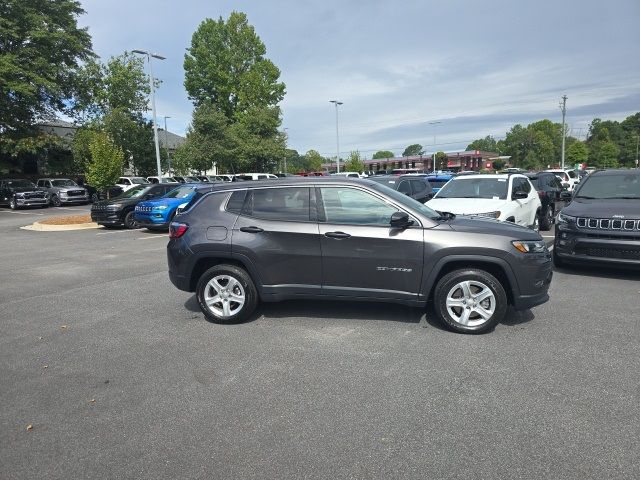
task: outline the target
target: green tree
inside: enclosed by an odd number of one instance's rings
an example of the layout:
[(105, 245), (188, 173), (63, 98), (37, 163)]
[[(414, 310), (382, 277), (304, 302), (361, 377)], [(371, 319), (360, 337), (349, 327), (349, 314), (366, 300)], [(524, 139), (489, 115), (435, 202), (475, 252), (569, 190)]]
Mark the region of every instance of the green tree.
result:
[(424, 151), (422, 145), (418, 144), (413, 144), (406, 147), (402, 154), (403, 157), (412, 156), (416, 156), (423, 155)]
[(395, 156), (393, 152), (389, 151), (379, 151), (374, 154), (372, 158), (375, 159), (379, 159), (394, 158)]
[(497, 142), (492, 136), (488, 135), (481, 139), (475, 140), (466, 147), (466, 151), (477, 150), (491, 152), (498, 152)]
[(500, 159), (496, 159), (492, 161), (492, 166), (495, 171), (499, 171), (505, 168), (506, 164), (506, 163), (504, 160)]
[(78, 64), (92, 57), (91, 40), (86, 28), (78, 28), (77, 17), (84, 13), (79, 1), (73, 0), (46, 1), (42, 0), (3, 0), (0, 5), (0, 134), (19, 138), (34, 135), (33, 126), (37, 119), (69, 110), (66, 101), (75, 93)]
[(567, 147), (566, 152), (566, 159), (568, 164), (570, 165), (586, 163), (588, 160), (589, 154), (589, 150), (587, 146), (584, 142), (576, 141)]
[(187, 136), (187, 141), (181, 145), (177, 147), (176, 151), (175, 151), (171, 160), (172, 173), (182, 176), (191, 174), (192, 170), (191, 162), (194, 154), (194, 143), (189, 141)]
[(448, 158), (446, 153), (440, 151), (436, 153), (435, 158), (437, 169), (441, 170), (445, 170), (447, 167), (447, 162)]
[(317, 151), (312, 149), (305, 153), (305, 157), (308, 167), (308, 171), (322, 171), (322, 164), (325, 163), (325, 159)]
[(93, 132), (91, 140), (89, 142), (89, 150), (91, 155), (91, 159), (86, 174), (86, 178), (88, 183), (100, 190), (108, 190), (108, 187), (116, 183), (118, 177), (122, 174), (124, 162), (124, 154), (119, 146), (104, 132)]
[(204, 20), (193, 35), (191, 45), (187, 50), (184, 61), (185, 79), (185, 87), (189, 96), (196, 106), (208, 102), (231, 120), (240, 114), (256, 107), (276, 106), (284, 97), (285, 85), (279, 81), (280, 71), (271, 61), (265, 58), (266, 48), (247, 19), (244, 13), (232, 12), (226, 22), (221, 16), (218, 20), (208, 19)]
[(351, 151), (344, 165), (344, 171), (357, 172), (363, 172), (365, 168), (365, 165), (358, 151)]

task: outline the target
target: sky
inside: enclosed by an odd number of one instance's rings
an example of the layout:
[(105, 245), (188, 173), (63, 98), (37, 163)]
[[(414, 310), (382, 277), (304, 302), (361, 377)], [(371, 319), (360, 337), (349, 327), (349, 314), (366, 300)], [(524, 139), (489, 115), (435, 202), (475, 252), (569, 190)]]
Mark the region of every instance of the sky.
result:
[(232, 11), (244, 12), (267, 48), (267, 56), (279, 69), (287, 92), (281, 105), (289, 146), (303, 153), (313, 148), (328, 157), (336, 154), (336, 114), (332, 99), (344, 102), (339, 108), (340, 157), (355, 149), (368, 159), (378, 150), (389, 150), (400, 156), (406, 146), (418, 142), (429, 152), (462, 150), (474, 139), (490, 135), (499, 140), (516, 122), (524, 125), (545, 118), (558, 122), (562, 120), (559, 102), (567, 94), (567, 121), (571, 135), (584, 139), (592, 118), (620, 120), (640, 110), (640, 0), (538, 0), (531, 2), (504, 0), (264, 0), (242, 1), (218, 0), (80, 0), (87, 13), (78, 20), (91, 33), (95, 52), (104, 60), (134, 49), (150, 50), (166, 57), (164, 61), (154, 60), (154, 75), (163, 82), (155, 95), (158, 118), (168, 115), (168, 130), (184, 135), (188, 127), (193, 107), (184, 88), (183, 56), (197, 27), (205, 18), (227, 18)]

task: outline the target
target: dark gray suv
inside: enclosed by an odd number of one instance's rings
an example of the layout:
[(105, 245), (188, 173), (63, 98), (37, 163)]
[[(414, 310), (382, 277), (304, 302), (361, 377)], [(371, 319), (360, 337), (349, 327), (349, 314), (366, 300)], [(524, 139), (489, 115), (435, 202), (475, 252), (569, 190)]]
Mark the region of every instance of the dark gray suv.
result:
[(551, 255), (539, 234), (526, 228), (489, 219), (472, 218), (435, 211), (401, 193), (370, 180), (329, 179), (318, 177), (221, 185), (193, 199), (171, 224), (168, 251), (169, 276), (173, 284), (181, 290), (195, 292), (201, 309), (207, 318), (214, 322), (229, 323), (244, 321), (252, 314), (258, 302), (300, 298), (387, 301), (422, 307), (433, 300), (436, 313), (446, 326), (458, 332), (480, 333), (489, 330), (504, 317), (509, 303), (520, 311), (547, 302), (552, 272)]

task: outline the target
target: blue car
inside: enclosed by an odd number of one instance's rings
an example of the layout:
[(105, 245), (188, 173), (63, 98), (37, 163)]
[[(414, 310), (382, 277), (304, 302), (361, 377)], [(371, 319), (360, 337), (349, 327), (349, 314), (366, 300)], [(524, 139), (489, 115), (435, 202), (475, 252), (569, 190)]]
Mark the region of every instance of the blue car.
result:
[(431, 185), (433, 190), (434, 194), (438, 192), (448, 181), (452, 179), (456, 175), (450, 174), (436, 174), (434, 175), (432, 174), (427, 176), (427, 179)]
[(135, 208), (134, 218), (139, 226), (152, 230), (167, 230), (179, 206), (189, 203), (197, 193), (202, 190), (210, 190), (213, 186), (199, 183), (197, 184), (184, 184), (170, 191), (162, 197), (153, 200), (145, 201), (138, 203)]

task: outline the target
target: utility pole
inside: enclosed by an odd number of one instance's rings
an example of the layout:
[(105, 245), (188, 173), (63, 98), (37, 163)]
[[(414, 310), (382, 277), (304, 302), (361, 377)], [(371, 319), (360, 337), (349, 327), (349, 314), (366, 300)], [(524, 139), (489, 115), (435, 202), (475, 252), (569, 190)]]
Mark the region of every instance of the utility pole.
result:
[(428, 122), (428, 125), (433, 125), (433, 139), (434, 137), (433, 144), (434, 151), (433, 156), (433, 172), (435, 175), (436, 171), (436, 129), (437, 125), (443, 123), (440, 121), (435, 121), (431, 122)]
[(338, 116), (338, 106), (343, 104), (343, 102), (336, 100), (330, 100), (330, 103), (334, 103), (335, 107), (336, 115), (336, 133), (337, 147), (336, 168), (336, 172), (340, 174), (340, 160), (339, 155), (340, 157), (339, 139)]
[(167, 140), (167, 119), (172, 117), (168, 116), (164, 116), (164, 145), (168, 163), (168, 176), (171, 176), (171, 162), (170, 157)]
[(640, 135), (637, 134), (636, 137), (636, 157), (635, 161), (636, 167), (637, 169), (639, 166), (639, 156), (638, 156), (640, 140)]
[(561, 159), (561, 169), (564, 170), (565, 168), (565, 140), (566, 136), (565, 127), (566, 105), (567, 96), (563, 94), (561, 103), (560, 108), (562, 112), (562, 136)]
[[(285, 149), (284, 162), (284, 169), (283, 173), (287, 174), (287, 154)], [(283, 131), (284, 129), (285, 143), (285, 147), (287, 146), (288, 142), (288, 137), (287, 132), (288, 128), (284, 126)]]

